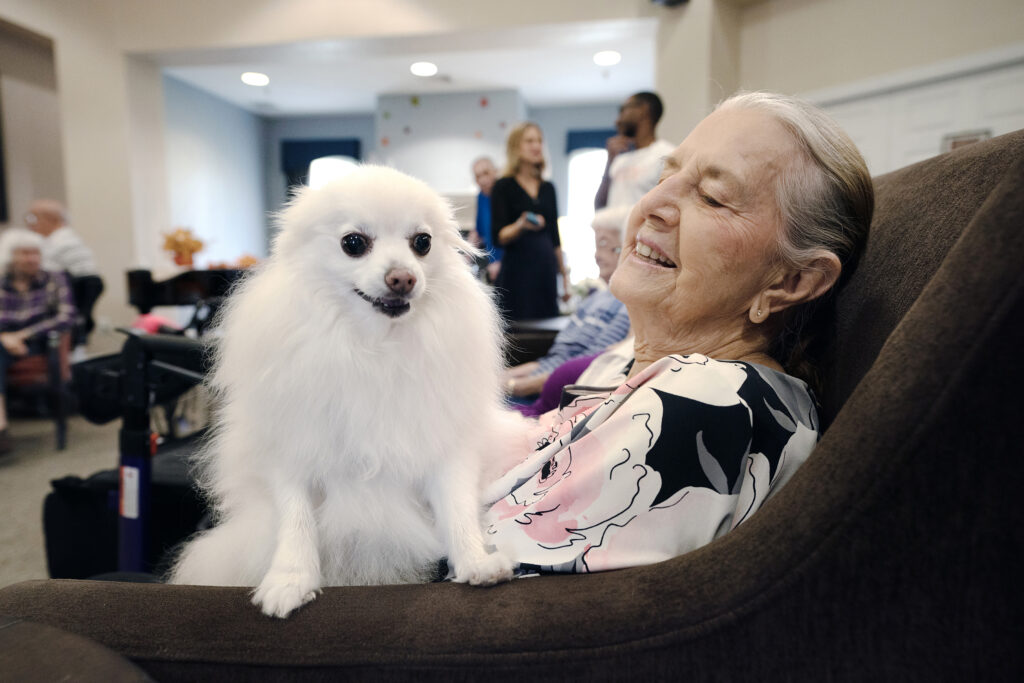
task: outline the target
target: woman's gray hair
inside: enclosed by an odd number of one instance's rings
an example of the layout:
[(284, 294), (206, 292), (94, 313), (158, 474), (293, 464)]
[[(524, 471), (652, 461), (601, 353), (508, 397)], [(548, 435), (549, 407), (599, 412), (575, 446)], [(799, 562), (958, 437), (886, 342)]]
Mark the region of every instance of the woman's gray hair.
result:
[(14, 250), (19, 249), (35, 249), (42, 251), (45, 243), (44, 238), (39, 234), (28, 228), (16, 227), (11, 227), (0, 234), (0, 244), (2, 244), (4, 252), (3, 257), (9, 262)]
[(800, 99), (774, 93), (744, 92), (729, 98), (718, 105), (719, 110), (745, 109), (762, 111), (769, 114), (789, 131), (805, 154), (808, 163), (782, 170), (776, 188), (776, 196), (784, 227), (779, 240), (779, 255), (788, 266), (804, 269), (824, 251), (835, 253), (843, 266), (842, 281), (846, 280), (852, 272), (863, 248), (873, 213), (874, 197), (870, 173), (864, 160), (852, 140), (824, 111)]
[(44, 248), (45, 240), (41, 235), (28, 228), (20, 227), (10, 227), (0, 232), (0, 272), (6, 272), (13, 259), (13, 252), (17, 249), (36, 249), (42, 252)]
[(629, 216), (633, 207), (630, 205), (620, 205), (622, 206), (605, 207), (596, 211), (591, 222), (592, 229), (604, 229), (615, 230), (622, 236)]
[[(776, 187), (776, 199), (783, 225), (778, 242), (778, 256), (785, 265), (799, 269), (813, 268), (813, 262), (825, 252), (836, 254), (843, 268), (833, 292), (847, 282), (855, 269), (865, 246), (874, 208), (874, 193), (870, 173), (864, 160), (851, 139), (824, 111), (800, 99), (774, 93), (742, 92), (719, 103), (717, 110), (754, 110), (767, 113), (787, 129), (804, 153), (804, 163), (790, 165), (781, 172)], [(818, 378), (813, 366), (834, 326), (834, 298), (831, 293), (820, 299), (787, 311), (773, 349), (775, 356), (789, 371), (815, 385)]]

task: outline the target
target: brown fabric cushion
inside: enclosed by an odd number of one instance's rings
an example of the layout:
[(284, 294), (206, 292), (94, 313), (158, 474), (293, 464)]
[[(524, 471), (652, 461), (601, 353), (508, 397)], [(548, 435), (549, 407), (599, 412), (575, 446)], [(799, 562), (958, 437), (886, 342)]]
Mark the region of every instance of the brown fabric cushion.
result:
[(138, 683), (152, 680), (140, 669), (112, 651), (83, 637), (48, 626), (0, 616), (0, 678), (9, 681), (75, 681), (81, 683)]
[(837, 299), (838, 321), (835, 345), (825, 369), (824, 389), (821, 398), (826, 425), (834, 417), (873, 362), (885, 341), (939, 267), (947, 253), (1010, 164), (1024, 156), (1024, 134), (1023, 130), (936, 157), (876, 178), (876, 209), (866, 249), (854, 275)]
[(634, 679), (716, 681), (1020, 680), (1024, 665), (1016, 625), (1024, 607), (1018, 585), (1024, 512), (1016, 499), (1024, 479), (1017, 429), (1024, 368), (1018, 357), (1024, 345), (1024, 230), (1024, 163), (1019, 163), (990, 184), (985, 199), (939, 269), (906, 314), (808, 462), (750, 522), (708, 546), (668, 562), (605, 574), (527, 579), (487, 589), (445, 584), (372, 588), (330, 588), (286, 622), (261, 617), (243, 589), (64, 581), (28, 582), (0, 590), (0, 613), (15, 614), (87, 635), (128, 656), (159, 680), (331, 680), (372, 677), (376, 680), (595, 680)]

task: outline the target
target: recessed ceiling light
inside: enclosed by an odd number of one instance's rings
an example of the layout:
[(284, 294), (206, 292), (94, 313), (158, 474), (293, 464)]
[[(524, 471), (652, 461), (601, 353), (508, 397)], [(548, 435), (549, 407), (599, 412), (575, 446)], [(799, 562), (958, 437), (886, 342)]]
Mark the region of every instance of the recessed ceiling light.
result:
[(248, 85), (260, 87), (268, 85), (270, 81), (269, 77), (265, 74), (257, 72), (246, 72), (241, 75), (242, 82)]
[(410, 72), (416, 76), (427, 77), (433, 76), (438, 73), (438, 68), (434, 63), (428, 62), (415, 62), (410, 67)]
[(596, 52), (593, 57), (594, 63), (599, 66), (612, 66), (618, 64), (621, 60), (621, 55), (618, 51), (611, 50)]

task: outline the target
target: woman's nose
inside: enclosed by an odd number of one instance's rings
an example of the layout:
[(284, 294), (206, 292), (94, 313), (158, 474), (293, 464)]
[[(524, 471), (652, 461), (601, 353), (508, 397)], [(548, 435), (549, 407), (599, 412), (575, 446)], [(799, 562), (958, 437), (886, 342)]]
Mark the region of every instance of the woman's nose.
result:
[(680, 213), (678, 205), (678, 188), (673, 188), (673, 184), (668, 180), (657, 185), (641, 198), (638, 204), (639, 211), (646, 222), (656, 226), (673, 227), (678, 224)]

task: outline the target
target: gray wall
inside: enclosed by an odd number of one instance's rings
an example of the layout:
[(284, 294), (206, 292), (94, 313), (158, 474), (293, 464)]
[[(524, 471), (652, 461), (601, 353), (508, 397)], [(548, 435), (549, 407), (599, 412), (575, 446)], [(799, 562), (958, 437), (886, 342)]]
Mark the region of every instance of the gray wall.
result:
[(567, 133), (571, 130), (613, 128), (618, 112), (619, 102), (612, 103), (528, 109), (528, 118), (539, 125), (543, 131), (547, 148), (549, 152), (550, 178), (556, 189), (560, 215), (565, 215), (568, 190), (568, 156), (566, 152)]
[(244, 254), (266, 255), (266, 234), (264, 184), (264, 124), (259, 117), (172, 78), (164, 77), (166, 154), (171, 224), (166, 229), (178, 226), (189, 228), (207, 243), (196, 264), (201, 266), (211, 261), (235, 261)]
[(61, 140), (60, 114), (52, 47), (0, 25), (0, 101), (2, 108), (3, 149), (9, 224), (20, 225), (30, 202), (38, 198), (51, 198), (62, 202), (66, 201)]

